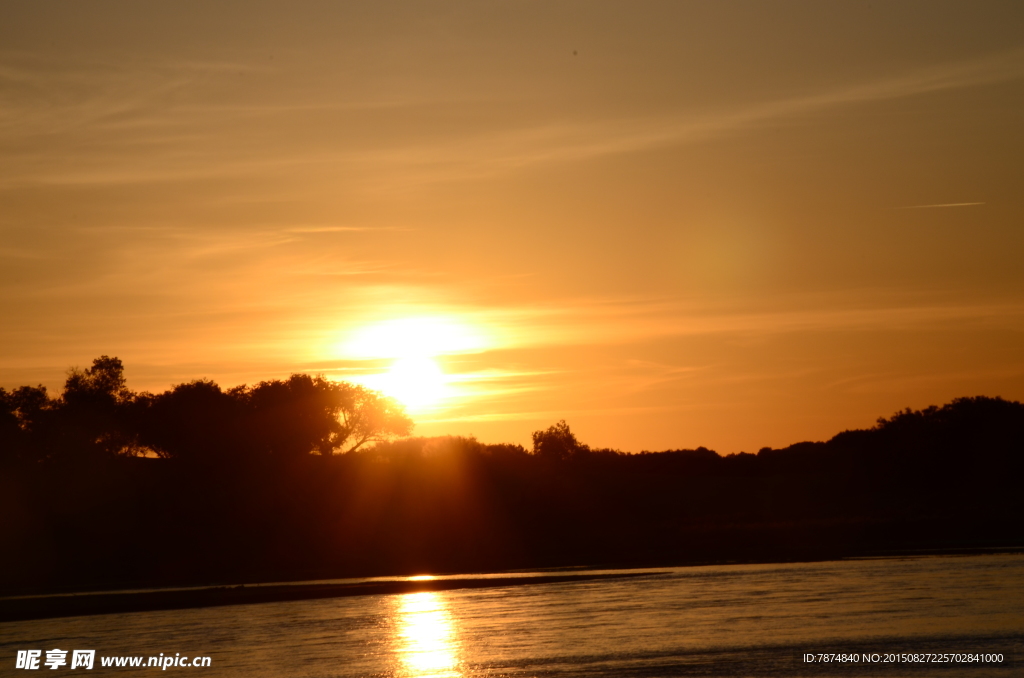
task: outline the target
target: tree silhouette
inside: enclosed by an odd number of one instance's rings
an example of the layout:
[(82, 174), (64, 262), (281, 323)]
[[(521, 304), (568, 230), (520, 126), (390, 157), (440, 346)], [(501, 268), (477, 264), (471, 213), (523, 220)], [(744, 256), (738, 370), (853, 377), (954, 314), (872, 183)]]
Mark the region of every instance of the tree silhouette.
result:
[(61, 458), (100, 458), (133, 451), (136, 445), (128, 417), (134, 394), (126, 387), (122, 362), (117, 358), (104, 355), (94, 360), (91, 367), (84, 369), (73, 368), (69, 371), (63, 392), (55, 408), (50, 408), (55, 420), (49, 425), (52, 435), (50, 452)]
[(25, 435), (23, 431), (14, 398), (13, 393), (9, 393), (4, 389), (0, 387), (0, 462), (12, 461), (23, 456), (24, 439)]
[(37, 458), (42, 447), (41, 440), (48, 430), (47, 421), (55, 404), (49, 396), (45, 387), (41, 385), (36, 387), (25, 386), (19, 387), (10, 392), (0, 388), (0, 458), (7, 460)]
[[(0, 591), (92, 589), (115, 582), (128, 588), (286, 579), (318, 579), (430, 571), (491, 571), (602, 562), (624, 566), (715, 561), (819, 559), (927, 548), (950, 549), (1024, 544), (1024, 497), (1017, 487), (1024, 471), (1024, 405), (996, 398), (959, 398), (943, 406), (898, 412), (869, 430), (843, 432), (829, 440), (722, 456), (703, 447), (626, 455), (581, 444), (564, 420), (534, 433), (532, 455), (518, 445), (492, 445), (457, 437), (409, 438), (370, 445), (408, 432), (412, 424), (393, 400), (358, 386), (303, 374), (225, 390), (208, 379), (179, 384), (161, 394), (133, 394), (125, 388), (120, 361), (102, 356), (87, 370), (71, 370), (64, 394), (54, 399), (40, 386), (0, 392), (0, 507), (7, 549), (18, 557), (0, 559)], [(111, 431), (133, 436), (166, 459), (129, 459), (112, 444)], [(101, 418), (81, 422), (88, 412)]]
[(361, 386), (341, 382), (334, 385), (341, 395), (341, 429), (330, 450), (320, 452), (328, 454), (335, 449), (349, 445), (343, 452), (354, 452), (369, 443), (386, 441), (398, 436), (409, 435), (413, 427), (413, 422), (405, 413), (403, 407), (393, 399)]
[(75, 368), (70, 369), (65, 384), (63, 397), (66, 402), (93, 400), (102, 400), (114, 403), (130, 400), (132, 395), (126, 386), (122, 361), (118, 358), (104, 355), (93, 360), (92, 367), (82, 370)]
[(285, 381), (278, 380), (264, 381), (251, 388), (245, 395), (252, 419), (251, 428), (259, 444), (268, 453), (278, 457), (295, 457), (304, 455), (314, 450), (321, 451), (330, 447), (340, 431), (341, 426), (339, 421), (340, 401), (330, 383), (320, 377), (315, 378), (302, 374), (295, 374)]
[(203, 461), (239, 461), (245, 456), (293, 459), (313, 453), (329, 456), (338, 451), (355, 451), (368, 443), (385, 441), (411, 432), (413, 424), (398, 403), (376, 392), (345, 382), (332, 382), (321, 376), (294, 374), (287, 380), (267, 380), (252, 387), (240, 386), (224, 392), (214, 381), (201, 380), (180, 384), (164, 394), (142, 396), (136, 409), (141, 433), (140, 443), (153, 450), (160, 456)]
[(216, 382), (208, 380), (196, 380), (177, 385), (172, 389), (156, 396), (147, 394), (140, 397), (136, 413), (136, 419), (140, 434), (140, 443), (163, 457), (206, 462), (240, 460), (246, 448), (245, 439), (247, 433), (244, 420), (244, 410), (238, 397), (241, 392), (237, 389), (225, 393)]
[(544, 431), (536, 431), (532, 433), (533, 447), (533, 453), (543, 458), (556, 459), (564, 459), (580, 453), (589, 451), (589, 447), (579, 442), (564, 420), (561, 420)]
[(272, 454), (283, 457), (301, 456), (314, 451), (328, 457), (339, 449), (345, 452), (355, 451), (368, 443), (385, 441), (395, 436), (408, 435), (414, 425), (395, 401), (371, 390), (344, 382), (332, 382), (321, 376), (313, 377), (303, 374), (295, 374), (285, 381), (275, 380), (262, 382), (245, 393), (254, 418), (250, 429), (259, 433), (261, 444)]

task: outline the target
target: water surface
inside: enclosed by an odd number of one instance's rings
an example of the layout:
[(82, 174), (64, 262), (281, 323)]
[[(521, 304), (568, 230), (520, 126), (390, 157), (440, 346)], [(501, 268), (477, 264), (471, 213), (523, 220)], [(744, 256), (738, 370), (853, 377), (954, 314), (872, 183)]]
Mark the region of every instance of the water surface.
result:
[[(193, 673), (205, 676), (256, 676), (434, 678), (557, 676), (778, 676), (801, 675), (896, 676), (1021, 676), (1024, 645), (1024, 554), (998, 554), (853, 560), (821, 563), (711, 566), (656, 570), (637, 578), (298, 601), (187, 610), (104, 615), (0, 624), (0, 657), (11, 668), (18, 649), (97, 649), (97, 655), (210, 655), (211, 668), (167, 668), (171, 673)], [(1003, 653), (1002, 664), (807, 664), (802, 655), (816, 653)], [(153, 674), (158, 668), (101, 668), (98, 661), (91, 675)]]

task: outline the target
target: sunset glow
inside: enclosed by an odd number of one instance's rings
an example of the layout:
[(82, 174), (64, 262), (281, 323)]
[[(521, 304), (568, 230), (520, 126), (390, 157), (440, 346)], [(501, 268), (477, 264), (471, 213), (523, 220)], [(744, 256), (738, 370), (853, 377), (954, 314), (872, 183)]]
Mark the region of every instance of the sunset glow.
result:
[(454, 3), (439, 15), (413, 5), (226, 3), (208, 11), (197, 30), (190, 6), (116, 1), (101, 8), (75, 4), (53, 13), (38, 3), (19, 3), (0, 23), (0, 388), (40, 383), (57, 394), (69, 368), (108, 354), (123, 359), (130, 388), (157, 392), (198, 378), (228, 387), (304, 373), (376, 388), (405, 404), (420, 436), (471, 435), (487, 441), (529, 444), (531, 432), (564, 418), (591, 444), (634, 451), (705, 446), (726, 453), (825, 437), (904, 407), (920, 408), (972, 393), (1024, 399), (1024, 220), (1021, 115), (1024, 67), (1019, 4), (854, 4), (680, 3)]
[(378, 322), (356, 329), (342, 346), (342, 354), (358, 358), (407, 358), (419, 356), (435, 357), (440, 355), (480, 351), (490, 347), (483, 332), (455, 319), (425, 316), (399, 318)]
[(833, 674), (869, 678), (913, 662), (921, 674), (1007, 676), (1020, 661), (1024, 579), (1024, 26), (1024, 0), (899, 0), (895, 2), (601, 0), (389, 2), (302, 0), (0, 2), (0, 497), (5, 553), (0, 562), (0, 629), (15, 669), (211, 666), (196, 677), (495, 678)]
[(439, 360), (443, 356), (479, 352), (488, 348), (487, 338), (482, 330), (451, 318), (423, 316), (394, 319), (371, 324), (355, 331), (341, 347), (342, 354), (352, 359), (379, 363), (382, 359), (387, 368), (383, 371), (376, 371), (357, 378), (361, 383), (396, 399), (412, 414), (435, 411), (443, 407), (446, 400), (457, 396), (457, 391), (452, 387), (456, 377), (446, 374)]
[(396, 359), (387, 373), (381, 376), (377, 382), (379, 390), (399, 400), (412, 412), (417, 412), (440, 402), (447, 394), (447, 385), (446, 376), (436, 361), (428, 356), (413, 356)]

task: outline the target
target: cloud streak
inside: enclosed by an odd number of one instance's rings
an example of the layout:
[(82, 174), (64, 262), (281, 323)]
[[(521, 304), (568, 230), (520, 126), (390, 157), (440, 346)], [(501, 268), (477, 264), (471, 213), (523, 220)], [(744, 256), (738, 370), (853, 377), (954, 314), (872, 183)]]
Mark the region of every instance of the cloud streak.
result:
[[(611, 117), (606, 112), (577, 110), (555, 118), (542, 110), (522, 115), (530, 122), (510, 127), (511, 117), (494, 115), (510, 102), (484, 98), (428, 103), (441, 112), (446, 106), (473, 111), (474, 124), (459, 130), (411, 123), (425, 112), (426, 101), (381, 104), (365, 91), (358, 100), (322, 99), (290, 103), (249, 101), (254, 95), (246, 89), (214, 97), (219, 81), (245, 65), (181, 63), (156, 64), (135, 72), (125, 66), (91, 75), (87, 71), (49, 74), (45, 69), (38, 74), (47, 86), (28, 88), (31, 67), (6, 68), (6, 113), (0, 115), (0, 142), (9, 146), (6, 172), (0, 164), (0, 186), (33, 183), (112, 185), (235, 176), (258, 176), (269, 172), (342, 169), (361, 175), (363, 182), (388, 186), (478, 178), (544, 164), (569, 162), (685, 144), (738, 133), (784, 120), (823, 114), (841, 108), (1017, 80), (1024, 77), (1024, 50), (1018, 49), (810, 93), (696, 114), (685, 109), (657, 116)], [(381, 106), (395, 110), (403, 129), (412, 125), (418, 132), (397, 134), (372, 122)], [(34, 151), (18, 139), (62, 139), (63, 151), (57, 163), (45, 147)], [(100, 148), (69, 153), (94, 138), (108, 138)], [(250, 140), (273, 137), (276, 144), (264, 148)], [(355, 131), (347, 133), (327, 121), (343, 122)], [(47, 100), (55, 96), (68, 100), (56, 108)]]
[(940, 208), (961, 207), (985, 205), (985, 202), (964, 202), (962, 203), (955, 203), (933, 204), (908, 206), (897, 208), (900, 209), (919, 209)]
[(690, 308), (679, 303), (635, 300), (579, 300), (570, 304), (478, 312), (476, 322), (517, 329), (500, 334), (503, 347), (629, 343), (663, 337), (725, 334), (748, 335), (766, 335), (783, 333), (873, 330), (885, 329), (898, 330), (963, 323), (1018, 327), (1024, 324), (1024, 304), (1017, 303), (883, 306), (840, 309), (825, 307), (764, 312), (724, 312)]
[(455, 144), (416, 146), (370, 151), (359, 159), (369, 163), (418, 165), (435, 177), (446, 167), (446, 178), (452, 179), (519, 169), (538, 164), (574, 161), (608, 155), (635, 152), (695, 142), (736, 133), (782, 120), (821, 113), (847, 106), (863, 105), (951, 90), (995, 84), (1024, 78), (1024, 50), (1012, 50), (963, 62), (942, 65), (812, 94), (753, 104), (737, 109), (724, 109), (695, 117), (683, 112), (668, 117), (615, 119), (592, 122), (571, 121), (543, 124), (466, 138)]

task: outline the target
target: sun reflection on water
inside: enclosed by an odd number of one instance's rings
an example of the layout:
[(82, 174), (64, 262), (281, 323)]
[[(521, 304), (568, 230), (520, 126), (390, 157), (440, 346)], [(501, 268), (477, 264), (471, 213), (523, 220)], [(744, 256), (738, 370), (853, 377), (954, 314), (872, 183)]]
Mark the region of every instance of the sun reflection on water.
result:
[(458, 666), (458, 640), (454, 623), (445, 601), (435, 592), (417, 592), (397, 597), (396, 612), (398, 651), (403, 670), (398, 674), (406, 678), (457, 678), (463, 675)]

